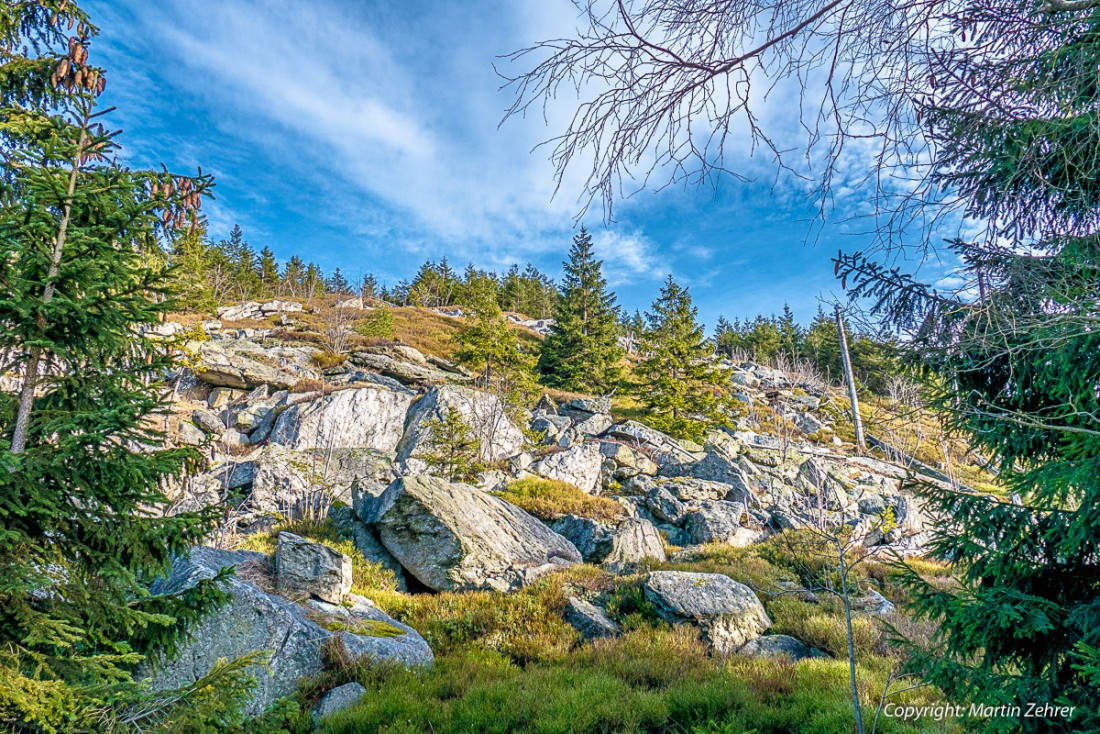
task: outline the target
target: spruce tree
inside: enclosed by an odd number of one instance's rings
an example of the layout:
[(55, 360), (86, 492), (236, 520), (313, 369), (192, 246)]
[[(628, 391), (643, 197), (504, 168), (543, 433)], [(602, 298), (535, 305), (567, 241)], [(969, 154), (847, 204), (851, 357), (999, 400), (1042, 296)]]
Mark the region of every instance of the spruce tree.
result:
[(729, 393), (731, 372), (715, 365), (713, 345), (706, 340), (703, 327), (697, 322), (697, 310), (693, 305), (689, 291), (681, 286), (669, 275), (646, 317), (647, 327), (642, 340), (641, 350), (645, 357), (635, 371), (641, 382), (641, 396), (648, 406), (650, 425), (677, 437), (701, 442), (709, 426), (731, 426), (737, 411), (737, 402)]
[(555, 323), (540, 349), (538, 367), (544, 383), (550, 386), (581, 392), (603, 392), (615, 385), (621, 376), (620, 361), (625, 353), (618, 341), (620, 331), (618, 323), (619, 315), (615, 295), (609, 292), (602, 274), (602, 262), (595, 257), (591, 236), (583, 226), (574, 238), (567, 263), (563, 263), (565, 274), (554, 314)]
[(267, 298), (276, 295), (276, 291), (280, 280), (278, 265), (274, 253), (269, 247), (265, 246), (260, 253), (258, 268), (259, 268), (260, 292), (261, 296)]
[(972, 39), (971, 53), (943, 56), (949, 68), (937, 93), (920, 112), (936, 144), (935, 184), (966, 205), (966, 215), (989, 226), (989, 234), (973, 241), (957, 239), (950, 244), (967, 289), (947, 293), (859, 254), (839, 257), (838, 275), (853, 288), (853, 298), (867, 297), (888, 323), (906, 331), (910, 358), (922, 368), (950, 429), (965, 436), (999, 468), (999, 478), (1016, 500), (928, 488), (924, 491), (936, 520), (931, 554), (952, 564), (958, 583), (927, 582), (913, 568), (906, 577), (915, 611), (938, 627), (931, 644), (910, 644), (911, 670), (941, 688), (951, 702), (1022, 706), (1029, 702), (1074, 705), (1074, 717), (1001, 717), (973, 723), (990, 731), (1087, 732), (1100, 730), (1100, 431), (1100, 164), (1096, 123), (1100, 110), (1100, 12), (1094, 4), (1007, 3), (988, 16), (961, 14), (953, 20), (957, 34)]
[(480, 450), (480, 442), (473, 428), (465, 423), (461, 413), (453, 407), (448, 407), (443, 417), (425, 421), (425, 429), (429, 432), (428, 453), (416, 455), (443, 477), (454, 482), (475, 482), (486, 468), (479, 462)]
[(521, 403), (533, 394), (535, 387), (534, 373), (535, 359), (521, 347), (516, 331), (510, 328), (497, 301), (497, 281), (491, 274), (478, 272), (471, 268), (467, 273), (464, 286), (464, 299), (469, 310), (468, 325), (453, 337), (459, 348), (457, 359), (478, 373), (477, 385), (501, 394), (514, 403)]
[(154, 651), (170, 649), (185, 627), (222, 595), (211, 581), (181, 596), (150, 597), (145, 584), (210, 531), (217, 517), (211, 512), (159, 517), (152, 511), (167, 505), (160, 483), (199, 460), (193, 449), (168, 449), (150, 421), (164, 409), (163, 377), (174, 366), (169, 345), (140, 335), (174, 304), (165, 298), (171, 277), (160, 265), (162, 240), (192, 228), (209, 179), (127, 169), (118, 163), (118, 142), (95, 113), (106, 78), (88, 54), (97, 30), (72, 0), (0, 4), (0, 146), (4, 152), (0, 178), (0, 353), (6, 361), (3, 370), (23, 377), (19, 395), (0, 394), (0, 729), (42, 732), (108, 731), (143, 694), (131, 678), (132, 667)]

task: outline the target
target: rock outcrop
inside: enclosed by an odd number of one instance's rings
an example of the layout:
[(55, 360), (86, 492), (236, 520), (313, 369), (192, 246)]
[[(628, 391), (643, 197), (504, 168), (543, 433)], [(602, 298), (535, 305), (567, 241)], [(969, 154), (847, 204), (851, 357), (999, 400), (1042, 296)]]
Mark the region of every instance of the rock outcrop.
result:
[(466, 590), (491, 589), (506, 591), (517, 589), (552, 571), (580, 562), (582, 557), (574, 545), (522, 510), (496, 497), (469, 486), (429, 476), (402, 477), (391, 484), (373, 506), (369, 520), (382, 543), (410, 574), (434, 590)]
[(222, 567), (236, 567), (237, 575), (223, 581), (230, 600), (226, 605), (203, 619), (191, 632), (190, 640), (182, 645), (173, 659), (160, 662), (155, 668), (140, 670), (138, 676), (148, 678), (154, 690), (173, 689), (191, 684), (209, 672), (220, 659), (232, 660), (249, 654), (267, 653), (268, 661), (256, 670), (256, 682), (245, 711), (249, 715), (259, 714), (280, 698), (296, 691), (300, 680), (323, 671), (323, 646), (339, 634), (347, 646), (381, 659), (395, 659), (407, 664), (431, 664), (431, 650), (416, 632), (391, 620), (385, 623), (387, 638), (330, 631), (310, 619), (302, 606), (264, 591), (246, 578), (268, 576), (268, 558), (260, 553), (223, 551), (201, 547), (175, 562), (169, 576), (154, 583), (151, 588), (151, 594), (176, 594), (193, 587), (201, 581), (215, 578)]
[(414, 393), (371, 386), (340, 390), (310, 402), (289, 407), (277, 418), (268, 441), (296, 449), (368, 448), (389, 453), (394, 452), (401, 437), (406, 415), (415, 397)]
[(396, 449), (399, 460), (406, 461), (430, 450), (431, 432), (429, 421), (443, 419), (451, 408), (455, 410), (466, 425), (472, 428), (479, 442), (480, 459), (485, 462), (493, 462), (513, 456), (520, 451), (524, 442), (524, 436), (520, 428), (513, 423), (499, 398), (495, 394), (452, 385), (443, 385), (430, 388), (425, 395), (416, 402), (408, 416), (407, 425)]

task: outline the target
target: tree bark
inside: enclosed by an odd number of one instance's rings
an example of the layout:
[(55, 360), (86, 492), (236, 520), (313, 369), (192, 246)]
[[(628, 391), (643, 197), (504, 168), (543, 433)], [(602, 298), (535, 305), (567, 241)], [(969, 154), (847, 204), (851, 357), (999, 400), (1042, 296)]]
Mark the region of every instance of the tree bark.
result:
[(845, 329), (839, 305), (837, 305), (835, 310), (841, 355), (847, 383), (857, 443), (861, 449), (866, 449), (866, 443), (859, 409), (858, 398)]
[[(72, 163), (66, 195), (63, 205), (62, 217), (52, 253), (50, 264), (42, 297), (42, 305), (46, 306), (51, 302), (55, 292), (55, 282), (58, 272), (71, 218), (72, 203), (80, 168), (80, 162), (88, 142), (87, 135), (87, 120), (85, 118), (76, 155)], [(11, 447), (12, 454), (22, 453), (26, 448), (31, 413), (33, 406), (43, 352), (42, 347), (30, 347), (20, 397)], [(39, 315), (39, 327), (44, 328), (43, 316)]]

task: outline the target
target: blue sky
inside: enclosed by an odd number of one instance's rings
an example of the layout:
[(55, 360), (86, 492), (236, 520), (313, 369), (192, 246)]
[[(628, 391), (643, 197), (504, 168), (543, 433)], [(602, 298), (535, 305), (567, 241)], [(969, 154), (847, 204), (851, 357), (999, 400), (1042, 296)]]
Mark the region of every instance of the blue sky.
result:
[[(549, 109), (549, 126), (539, 117), (499, 122), (511, 98), (492, 68), (496, 57), (542, 38), (569, 34), (577, 20), (570, 0), (465, 0), (461, 3), (311, 0), (86, 0), (83, 4), (103, 30), (93, 50), (108, 72), (106, 103), (119, 106), (112, 123), (122, 129), (126, 155), (132, 164), (192, 172), (198, 166), (217, 177), (216, 201), (206, 205), (211, 237), (220, 238), (238, 221), (254, 247), (270, 246), (281, 260), (295, 254), (351, 276), (373, 271), (384, 283), (411, 276), (426, 257), (496, 269), (532, 262), (557, 278), (580, 210), (581, 171), (569, 175), (556, 195), (548, 150), (534, 147), (565, 126), (572, 100), (562, 99)], [(839, 248), (858, 249), (866, 241), (845, 220), (858, 210), (859, 192), (845, 191), (825, 228), (812, 234), (810, 209), (796, 187), (781, 181), (777, 190), (766, 160), (739, 158), (739, 165), (759, 179), (746, 184), (727, 179), (715, 188), (675, 188), (639, 194), (620, 204), (610, 225), (595, 210), (585, 218), (621, 304), (629, 310), (648, 307), (667, 272), (689, 286), (708, 327), (722, 314), (730, 317), (779, 312), (785, 302), (806, 322), (820, 304), (840, 296), (829, 261)], [(770, 114), (783, 119), (782, 105), (770, 102)]]

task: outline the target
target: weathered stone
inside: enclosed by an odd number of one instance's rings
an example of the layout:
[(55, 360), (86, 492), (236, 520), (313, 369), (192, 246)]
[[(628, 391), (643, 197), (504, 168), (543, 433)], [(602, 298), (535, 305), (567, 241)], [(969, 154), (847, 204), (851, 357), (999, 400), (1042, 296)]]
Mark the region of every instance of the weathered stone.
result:
[(260, 714), (280, 698), (296, 692), (300, 680), (317, 675), (324, 669), (323, 647), (338, 633), (353, 657), (368, 655), (376, 659), (391, 659), (406, 664), (431, 664), (431, 651), (416, 632), (391, 620), (396, 636), (381, 638), (344, 632), (333, 633), (307, 618), (305, 609), (295, 603), (264, 592), (245, 579), (268, 574), (267, 559), (262, 553), (232, 552), (199, 547), (174, 563), (169, 576), (154, 583), (150, 590), (154, 596), (179, 594), (203, 580), (213, 579), (222, 567), (237, 566), (237, 574), (221, 583), (228, 594), (228, 602), (194, 626), (189, 637), (170, 661), (157, 661), (157, 666), (143, 666), (138, 672), (138, 678), (148, 678), (153, 690), (173, 689), (189, 685), (208, 673), (220, 659), (232, 660), (248, 654), (270, 654), (269, 658), (256, 668), (255, 683), (243, 712), (249, 715)]
[(244, 390), (224, 387), (216, 387), (209, 393), (207, 401), (209, 407), (214, 410), (220, 410), (246, 394)]
[(687, 477), (677, 477), (661, 481), (659, 485), (665, 489), (675, 497), (684, 502), (701, 502), (725, 500), (730, 499), (736, 501), (744, 499), (744, 494), (739, 488), (725, 483)]
[(775, 658), (787, 658), (795, 661), (813, 658), (828, 658), (827, 653), (812, 647), (794, 637), (778, 634), (776, 635), (763, 635), (749, 641), (738, 650), (738, 654), (754, 657), (774, 659)]
[(310, 541), (288, 532), (281, 532), (278, 538), (275, 560), (277, 586), (281, 593), (294, 595), (307, 594), (338, 605), (352, 589), (352, 566), (350, 558), (322, 544)]
[(401, 436), (406, 414), (414, 398), (413, 394), (372, 387), (341, 390), (306, 404), (290, 406), (280, 414), (270, 434), (269, 441), (297, 449), (365, 448), (388, 452), (394, 452)]
[(600, 435), (613, 425), (614, 421), (610, 415), (599, 413), (601, 414), (595, 414), (577, 423), (576, 428), (582, 434), (590, 437)]
[(195, 425), (189, 421), (180, 421), (177, 439), (180, 444), (194, 446), (202, 445), (207, 439), (207, 435)]
[(214, 414), (208, 410), (198, 409), (192, 413), (192, 421), (205, 432), (211, 434), (219, 434), (227, 428), (222, 421)]
[(658, 519), (677, 526), (686, 518), (688, 508), (663, 486), (654, 486), (645, 496), (645, 505), (654, 515)]
[(608, 618), (604, 611), (588, 601), (575, 597), (569, 597), (563, 618), (580, 633), (583, 639), (588, 640), (618, 636), (621, 632), (618, 626)]
[(578, 550), (586, 562), (598, 563), (604, 560), (610, 553), (612, 549), (615, 527), (612, 523), (602, 522), (589, 518), (576, 515), (566, 515), (553, 521), (550, 525), (554, 531), (569, 540)]
[(567, 482), (590, 494), (596, 494), (600, 487), (601, 470), (603, 460), (597, 443), (590, 442), (577, 445), (564, 451), (553, 453), (535, 462), (528, 467), (529, 471), (544, 478)]
[(395, 351), (392, 346), (373, 350), (355, 352), (349, 358), (349, 362), (353, 365), (374, 371), (407, 385), (426, 385), (439, 383), (468, 381), (468, 378), (453, 372), (441, 370), (430, 365), (420, 354), (420, 360), (412, 361), (403, 353)]
[(700, 458), (685, 449), (674, 439), (666, 434), (634, 421), (626, 421), (613, 426), (606, 432), (607, 436), (619, 439), (634, 445), (646, 447), (657, 455), (657, 463), (663, 466), (690, 463)]
[(351, 682), (337, 687), (328, 692), (320, 701), (312, 712), (312, 720), (315, 726), (319, 726), (323, 718), (329, 715), (353, 706), (360, 702), (367, 693), (367, 689), (357, 682)]
[(548, 573), (581, 561), (581, 555), (571, 543), (522, 510), (496, 497), (463, 484), (454, 484), (429, 475), (398, 479), (389, 486), (374, 506), (373, 524), (383, 545), (401, 562), (405, 569), (430, 588), (438, 590), (516, 589)]
[(407, 583), (404, 570), (397, 559), (381, 544), (373, 529), (360, 522), (355, 512), (345, 505), (336, 505), (329, 510), (329, 517), (344, 536), (349, 538), (356, 549), (367, 561), (378, 564), (393, 574), (397, 591), (407, 591)]
[(870, 615), (879, 616), (887, 615), (896, 611), (895, 605), (887, 599), (880, 592), (871, 589), (864, 597), (853, 602), (853, 609), (858, 612)]
[(609, 553), (603, 560), (604, 565), (615, 571), (621, 571), (645, 560), (663, 561), (667, 559), (662, 539), (658, 530), (650, 521), (642, 518), (631, 518), (622, 522), (612, 534), (612, 546)]
[(199, 346), (198, 355), (199, 359), (195, 371), (199, 378), (211, 384), (240, 389), (251, 389), (261, 385), (270, 385), (279, 388), (288, 388), (305, 379), (320, 379), (320, 374), (312, 365), (313, 349), (302, 347), (275, 347), (266, 349), (247, 339), (230, 339), (205, 341)]
[(406, 461), (431, 450), (431, 432), (429, 421), (443, 419), (450, 408), (457, 411), (463, 422), (472, 428), (479, 441), (481, 461), (492, 462), (507, 458), (519, 452), (524, 442), (524, 435), (508, 416), (503, 404), (497, 396), (491, 393), (453, 385), (440, 385), (432, 388), (413, 405), (409, 413), (404, 432), (396, 448), (399, 460)]
[(541, 443), (548, 446), (556, 444), (559, 440), (573, 425), (573, 421), (567, 417), (551, 414), (544, 414), (535, 416), (530, 425), (531, 430), (542, 435)]
[(744, 504), (725, 501), (714, 501), (712, 502), (700, 502), (687, 513), (683, 526), (693, 544), (720, 543), (727, 542), (736, 537), (741, 527), (741, 518), (745, 511)]
[(721, 574), (672, 571), (655, 571), (647, 575), (644, 592), (646, 599), (653, 603), (659, 615), (672, 624), (689, 623), (700, 627), (704, 639), (718, 654), (731, 654), (750, 640), (759, 636), (772, 624), (763, 607), (751, 589)]

